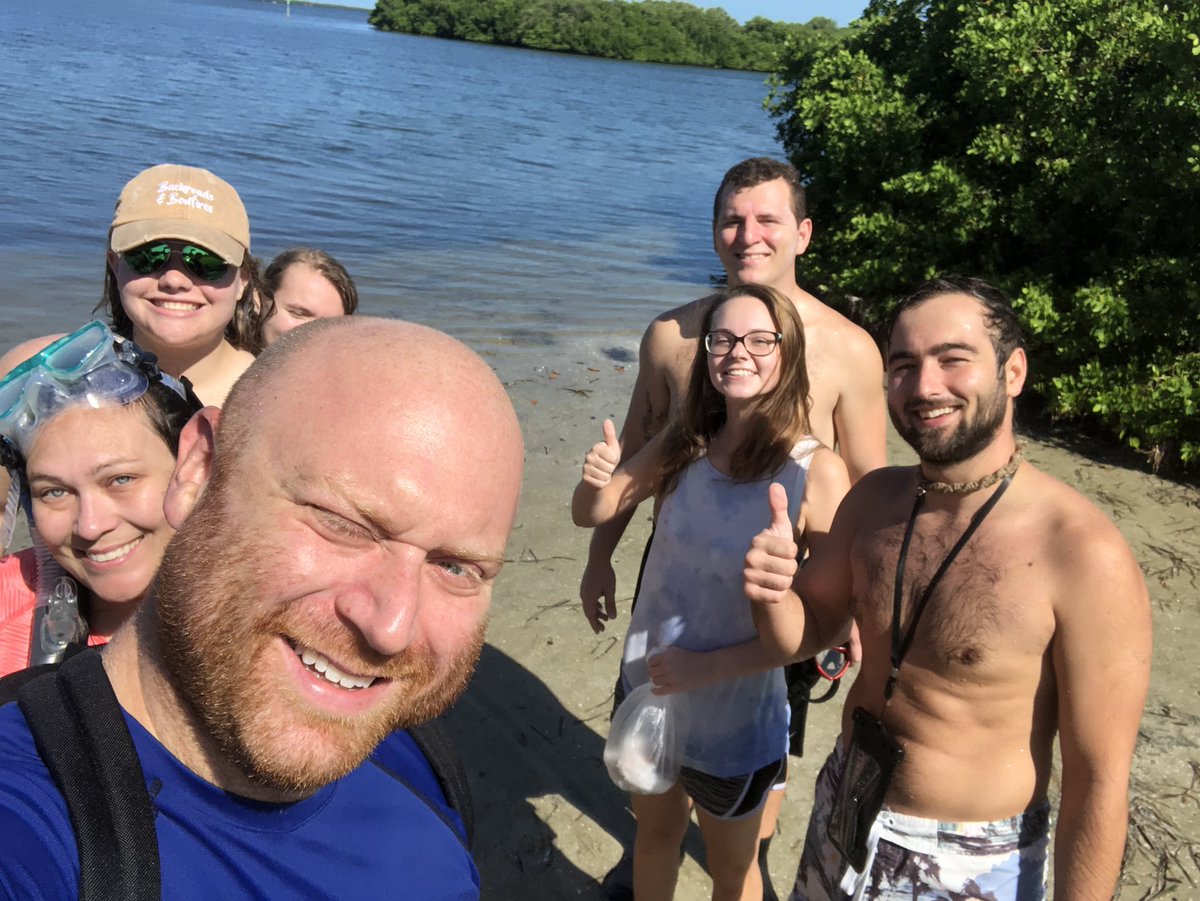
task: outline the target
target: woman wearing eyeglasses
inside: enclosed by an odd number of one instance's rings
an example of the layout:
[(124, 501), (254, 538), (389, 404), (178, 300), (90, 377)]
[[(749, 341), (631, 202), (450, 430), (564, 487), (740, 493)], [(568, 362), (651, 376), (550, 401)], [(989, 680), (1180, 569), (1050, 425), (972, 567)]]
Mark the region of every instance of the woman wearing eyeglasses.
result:
[[(250, 255), (249, 223), (242, 201), (232, 186), (203, 168), (159, 164), (143, 171), (126, 184), (119, 197), (110, 228), (102, 305), (107, 311), (114, 331), (156, 355), (162, 370), (176, 377), (186, 375), (205, 404), (220, 405), (234, 382), (262, 348), (260, 335), (262, 314), (254, 300), (256, 285), (255, 263)], [(55, 336), (27, 341), (0, 359), (0, 374), (48, 344)]]
[[(745, 556), (753, 538), (773, 519), (769, 485), (780, 482), (789, 496), (787, 514), (799, 542), (813, 548), (827, 535), (835, 510), (850, 484), (842, 459), (808, 435), (808, 422), (796, 412), (806, 408), (809, 393), (802, 326), (793, 304), (772, 288), (747, 284), (717, 294), (702, 323), (703, 352), (697, 353), (680, 416), (625, 463), (611, 421), (604, 424), (605, 440), (588, 452), (572, 505), (576, 524), (595, 527), (653, 495), (661, 507), (626, 639), (617, 698), (650, 681), (657, 694), (688, 690), (690, 724), (679, 781), (663, 794), (631, 796), (638, 827), (634, 847), (634, 896), (665, 899), (674, 892), (691, 801), (697, 810), (716, 899), (761, 899), (763, 888), (756, 862), (759, 826), (767, 793), (783, 770), (788, 741), (788, 702), (781, 661), (767, 660), (741, 581)], [(675, 636), (666, 650), (655, 647), (664, 633)]]
[(13, 484), (0, 528), (0, 553), (7, 549), (17, 512), (25, 511), (35, 547), (0, 559), (0, 675), (58, 658), (71, 643), (103, 644), (146, 594), (173, 530), (163, 514), (163, 498), (174, 467), (181, 430), (201, 404), (187, 386), (167, 376), (132, 342), (118, 340), (103, 323), (93, 322), (49, 346), (0, 381), (0, 459)]

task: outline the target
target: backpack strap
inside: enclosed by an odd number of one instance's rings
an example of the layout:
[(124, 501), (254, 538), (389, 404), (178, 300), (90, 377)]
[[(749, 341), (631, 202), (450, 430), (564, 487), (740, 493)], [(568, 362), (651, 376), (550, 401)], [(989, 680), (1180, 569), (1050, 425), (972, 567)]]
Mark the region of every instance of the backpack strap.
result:
[[(62, 660), (51, 663), (36, 664), (23, 669), (12, 672), (0, 678), (0, 706), (17, 700), (19, 689), (24, 685), (44, 673), (51, 673), (55, 672)], [(84, 646), (72, 643), (67, 646), (63, 659), (67, 659), (85, 650)]]
[(47, 673), (53, 674), (57, 669), (58, 663), (40, 664), (10, 673), (0, 679), (0, 705), (16, 701), (21, 687), (41, 675)]
[(411, 727), (407, 731), (419, 749), (428, 760), (451, 807), (462, 821), (466, 835), (466, 846), (468, 850), (472, 847), (474, 835), (474, 808), (466, 772), (456, 746), (445, 726), (437, 719)]
[[(28, 723), (38, 751), (66, 801), (80, 852), (80, 901), (99, 899), (150, 901), (161, 898), (160, 865), (152, 809), (141, 766), (119, 706), (97, 652), (91, 649), (75, 654), (62, 663), (41, 665), (0, 679), (0, 705), (16, 698)], [(456, 746), (445, 726), (437, 720), (411, 727), (407, 731), (431, 767), (448, 802), (463, 823), (468, 850), (473, 844), (475, 823), (473, 804), (466, 773)]]
[(161, 898), (160, 864), (154, 816), (141, 765), (118, 702), (96, 651), (86, 650), (61, 663), (56, 673), (45, 673), (21, 686), (17, 697), (39, 753), (66, 802), (76, 839), (80, 865), (80, 901), (129, 899), (143, 901)]

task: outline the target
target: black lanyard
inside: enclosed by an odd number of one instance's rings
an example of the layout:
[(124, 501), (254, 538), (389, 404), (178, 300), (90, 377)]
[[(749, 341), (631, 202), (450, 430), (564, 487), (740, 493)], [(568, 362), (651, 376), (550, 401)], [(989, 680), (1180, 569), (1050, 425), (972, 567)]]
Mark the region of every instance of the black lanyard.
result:
[(909, 649), (914, 638), (918, 622), (935, 588), (951, 564), (1011, 483), (1012, 475), (1004, 478), (988, 500), (975, 514), (963, 533), (944, 559), (918, 600), (908, 628), (902, 640), (900, 626), (903, 586), (908, 551), (915, 526), (916, 519), (926, 493), (922, 488), (918, 490), (906, 528), (898, 559), (895, 580), (891, 651), (891, 673), (884, 691), (885, 701), (890, 700), (894, 690), (902, 660)]

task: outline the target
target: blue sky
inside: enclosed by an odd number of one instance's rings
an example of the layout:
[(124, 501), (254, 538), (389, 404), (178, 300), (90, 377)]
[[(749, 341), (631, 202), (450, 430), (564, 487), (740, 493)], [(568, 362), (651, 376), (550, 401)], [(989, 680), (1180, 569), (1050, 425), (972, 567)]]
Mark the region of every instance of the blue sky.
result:
[[(708, 0), (686, 0), (694, 5), (705, 7), (720, 6), (741, 23), (757, 15), (780, 21), (805, 22), (816, 16), (829, 17), (843, 26), (858, 17), (866, 6), (867, 0), (725, 0), (721, 3)], [(330, 0), (344, 5), (374, 8), (374, 0)]]
[(829, 17), (843, 26), (860, 16), (867, 4), (867, 0), (726, 0), (720, 3), (709, 0), (686, 0), (700, 7), (719, 6), (740, 22), (759, 16), (778, 21), (805, 22), (816, 16)]

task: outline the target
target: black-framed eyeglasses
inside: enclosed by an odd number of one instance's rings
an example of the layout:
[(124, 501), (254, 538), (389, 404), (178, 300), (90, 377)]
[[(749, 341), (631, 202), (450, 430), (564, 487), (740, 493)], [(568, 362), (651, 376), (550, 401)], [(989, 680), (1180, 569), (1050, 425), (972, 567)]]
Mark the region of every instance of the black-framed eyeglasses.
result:
[(167, 265), (174, 254), (178, 253), (185, 269), (193, 276), (202, 281), (212, 283), (220, 281), (228, 274), (231, 264), (217, 254), (201, 246), (193, 244), (177, 244), (167, 241), (152, 241), (127, 251), (121, 255), (128, 267), (139, 275), (144, 276), (159, 272)]
[(704, 336), (704, 345), (710, 355), (720, 356), (730, 353), (738, 343), (742, 344), (750, 355), (759, 357), (768, 355), (773, 352), (783, 337), (781, 333), (764, 330), (753, 330), (742, 336), (737, 336), (727, 330), (714, 330)]

